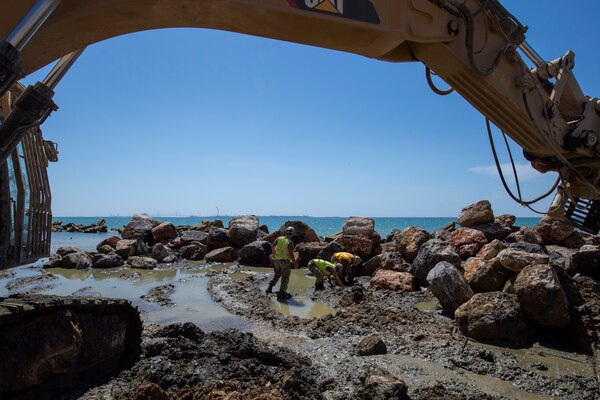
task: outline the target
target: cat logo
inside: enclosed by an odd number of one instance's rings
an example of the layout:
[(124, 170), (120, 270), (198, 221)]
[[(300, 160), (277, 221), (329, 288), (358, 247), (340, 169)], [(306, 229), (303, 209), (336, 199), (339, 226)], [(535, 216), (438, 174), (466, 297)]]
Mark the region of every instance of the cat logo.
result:
[(373, 5), (370, 0), (287, 0), (292, 7), (299, 9), (327, 14), (374, 24), (380, 24), (380, 19)]

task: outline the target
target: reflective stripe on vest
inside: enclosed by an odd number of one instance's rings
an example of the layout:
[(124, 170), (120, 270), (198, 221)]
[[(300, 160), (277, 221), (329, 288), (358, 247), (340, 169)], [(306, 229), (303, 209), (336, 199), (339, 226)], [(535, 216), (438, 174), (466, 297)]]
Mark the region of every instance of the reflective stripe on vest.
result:
[(325, 260), (319, 259), (314, 259), (313, 261), (323, 276), (327, 277), (331, 274), (327, 269), (327, 267), (331, 268), (335, 270), (336, 265), (332, 263)]
[(285, 237), (281, 236), (283, 237), (279, 237), (276, 241), (276, 247), (275, 260), (289, 260), (288, 245), (289, 247), (290, 240)]

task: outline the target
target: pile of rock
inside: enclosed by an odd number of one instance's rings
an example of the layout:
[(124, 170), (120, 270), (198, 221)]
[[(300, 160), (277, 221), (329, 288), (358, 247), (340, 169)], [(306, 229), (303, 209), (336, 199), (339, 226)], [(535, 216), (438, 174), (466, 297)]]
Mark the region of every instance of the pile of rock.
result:
[(104, 233), (108, 232), (108, 228), (104, 219), (100, 219), (98, 222), (88, 225), (79, 224), (73, 223), (68, 223), (63, 225), (62, 221), (54, 221), (52, 225), (52, 232), (67, 232), (90, 233)]

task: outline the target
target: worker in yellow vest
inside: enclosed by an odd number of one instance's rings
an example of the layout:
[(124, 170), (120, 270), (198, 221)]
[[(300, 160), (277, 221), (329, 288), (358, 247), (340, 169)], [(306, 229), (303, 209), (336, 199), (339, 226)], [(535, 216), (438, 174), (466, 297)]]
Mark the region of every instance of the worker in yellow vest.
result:
[(343, 268), (342, 264), (329, 262), (325, 260), (319, 259), (314, 259), (309, 261), (308, 265), (308, 269), (313, 273), (316, 279), (315, 284), (315, 291), (322, 290), (324, 289), (324, 279), (328, 277), (328, 279), (332, 288), (336, 284), (343, 287), (344, 285), (339, 276), (343, 272)]
[(337, 252), (332, 255), (331, 260), (332, 263), (338, 263), (342, 264), (343, 268), (343, 272), (342, 277), (343, 281), (347, 284), (352, 284), (354, 280), (356, 273), (356, 269), (358, 265), (362, 262), (362, 259), (358, 256), (348, 252)]
[(294, 245), (291, 239), (295, 232), (294, 228), (290, 226), (285, 229), (285, 236), (278, 237), (272, 244), (272, 255), (275, 274), (273, 278), (269, 283), (266, 293), (271, 293), (274, 286), (281, 277), (281, 282), (279, 290), (277, 293), (277, 299), (285, 299), (292, 296), (287, 293), (287, 289), (291, 272), (291, 267), (297, 265), (294, 253), (293, 254)]

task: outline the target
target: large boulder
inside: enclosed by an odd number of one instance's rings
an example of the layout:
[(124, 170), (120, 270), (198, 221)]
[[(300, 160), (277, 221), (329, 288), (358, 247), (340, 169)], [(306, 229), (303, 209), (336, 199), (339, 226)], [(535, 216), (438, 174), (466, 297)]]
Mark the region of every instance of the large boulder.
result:
[(211, 251), (205, 256), (206, 262), (223, 263), (233, 262), (233, 247), (226, 247), (217, 249)]
[(92, 262), (93, 260), (91, 255), (85, 252), (81, 251), (82, 252), (69, 253), (63, 256), (61, 264), (63, 268), (87, 269), (92, 267)]
[(518, 275), (514, 284), (514, 290), (519, 299), (522, 309), (528, 317), (542, 326), (551, 327), (564, 327), (570, 322), (569, 303), (566, 296), (557, 274), (551, 266), (547, 264), (530, 265), (523, 269)]
[(546, 215), (542, 219), (542, 220), (535, 225), (534, 228), (541, 236), (545, 244), (558, 244), (566, 239), (573, 233), (574, 229), (571, 225), (555, 220), (550, 217)]
[(270, 265), (270, 261), (269, 257), (272, 250), (271, 245), (269, 242), (262, 240), (258, 240), (248, 244), (241, 249), (239, 253), (239, 263), (243, 265), (258, 266), (265, 266), (265, 267)]
[(144, 269), (153, 269), (157, 267), (157, 262), (154, 258), (142, 256), (131, 256), (127, 259), (127, 263), (131, 268)]
[(571, 254), (566, 258), (565, 266), (570, 275), (574, 275), (578, 273), (584, 275), (600, 279), (600, 246), (583, 245), (578, 251)]
[(471, 227), (471, 226), (489, 223), (494, 221), (494, 217), (490, 202), (486, 200), (482, 200), (465, 208), (463, 208), (459, 216), (458, 221), (459, 224), (464, 227)]
[(43, 268), (58, 268), (62, 267), (62, 257), (57, 254), (53, 254), (55, 255), (50, 256), (49, 260), (45, 263), (43, 264)]
[(543, 240), (541, 236), (538, 231), (532, 228), (526, 227), (522, 227), (517, 231), (510, 235), (510, 238), (507, 238), (507, 241), (512, 242), (523, 242), (541, 245), (543, 244)]
[(134, 215), (129, 223), (124, 227), (121, 235), (123, 239), (145, 240), (146, 241), (151, 237), (151, 233), (153, 228), (155, 224), (153, 220), (146, 214), (139, 215)]
[(207, 252), (207, 248), (204, 244), (197, 242), (192, 242), (192, 244), (187, 245), (180, 248), (180, 254), (182, 258), (193, 261), (199, 261), (205, 258)]
[(496, 240), (503, 240), (513, 232), (511, 228), (501, 224), (493, 222), (490, 223), (474, 225), (470, 227), (483, 233), (488, 241)]
[(151, 254), (152, 258), (153, 258), (159, 262), (163, 262), (166, 259), (176, 254), (175, 253), (171, 248), (170, 248), (161, 243), (157, 243), (153, 246)]
[(502, 290), (505, 284), (515, 273), (503, 267), (498, 258), (486, 261), (472, 274), (469, 280), (469, 283), (472, 289), (476, 292), (485, 292), (498, 291)]
[(230, 219), (228, 231), (228, 241), (234, 245), (241, 247), (253, 242), (257, 239), (258, 235), (259, 221), (257, 217), (253, 215)]
[(214, 227), (209, 230), (209, 235), (207, 239), (207, 245), (209, 249), (217, 249), (231, 246), (228, 239), (228, 233), (226, 229), (222, 228), (216, 228)]
[(281, 236), (285, 236), (285, 229), (290, 226), (294, 228), (294, 234), (291, 239), (296, 243), (309, 242), (319, 242), (320, 240), (318, 236), (314, 230), (303, 221), (290, 220), (292, 221), (286, 221), (279, 229), (274, 231), (263, 238), (263, 240), (273, 243), (277, 238)]
[(395, 242), (398, 250), (408, 261), (412, 262), (416, 257), (421, 246), (429, 240), (432, 239), (432, 235), (425, 230), (414, 226), (412, 226), (405, 229), (400, 233), (395, 236)]
[(208, 242), (209, 233), (207, 232), (195, 230), (187, 230), (181, 232), (180, 237), (180, 241), (181, 245), (186, 246), (194, 242), (202, 243), (207, 246)]
[(463, 271), (463, 275), (469, 283), (471, 279), (478, 270), (483, 267), (486, 262), (485, 259), (478, 256), (474, 257), (471, 257), (465, 261), (462, 265)]
[[(298, 252), (298, 267), (306, 267), (310, 260), (318, 258), (319, 253), (327, 246), (323, 243), (317, 242), (303, 242), (296, 245), (294, 251)], [(268, 242), (271, 249), (271, 244)], [(329, 261), (329, 259), (326, 260)]]
[(503, 215), (496, 216), (494, 220), (494, 222), (505, 226), (511, 228), (514, 224), (516, 222), (516, 218), (514, 215), (506, 214), (501, 214)]
[(170, 241), (178, 237), (178, 233), (176, 227), (170, 222), (164, 222), (152, 228), (151, 232), (153, 237), (156, 242)]
[(322, 249), (317, 256), (317, 258), (322, 259), (329, 261), (330, 261), (334, 253), (346, 251), (344, 247), (339, 242), (335, 241), (328, 243), (325, 248)]
[(507, 248), (506, 244), (498, 239), (494, 239), (493, 241), (485, 245), (481, 248), (477, 254), (477, 256), (485, 260), (489, 260), (494, 258), (503, 250)]
[(362, 276), (370, 276), (378, 270), (380, 269), (397, 271), (398, 272), (407, 272), (410, 268), (410, 264), (405, 260), (400, 252), (394, 251), (396, 252), (384, 252), (374, 257), (368, 261), (362, 264), (358, 268), (357, 275)]
[(105, 239), (100, 242), (96, 247), (97, 250), (100, 251), (100, 248), (107, 245), (111, 247), (113, 250), (117, 248), (116, 247), (117, 243), (121, 240), (121, 238), (117, 236), (112, 236), (110, 237)]
[(508, 248), (501, 251), (497, 256), (502, 266), (507, 269), (514, 272), (519, 272), (527, 266), (535, 264), (547, 264), (549, 261), (549, 257), (547, 254), (529, 253), (518, 248)]
[(119, 255), (114, 253), (110, 254), (99, 254), (94, 255), (92, 263), (92, 268), (112, 268), (119, 267), (124, 265), (124, 261)]
[(64, 247), (59, 247), (56, 252), (56, 254), (62, 257), (64, 257), (69, 254), (74, 253), (79, 253), (83, 251), (79, 248), (71, 246), (62, 246)]
[(380, 244), (381, 238), (379, 234), (375, 230), (375, 223), (373, 219), (361, 217), (349, 217), (345, 222), (343, 227), (342, 236), (336, 240), (349, 252), (359, 256), (364, 259), (369, 258), (379, 252), (381, 248)]
[(476, 293), (472, 298), (457, 309), (454, 315), (460, 330), (466, 335), (480, 341), (507, 341), (521, 346), (527, 341), (530, 331), (516, 295), (499, 292)]
[(411, 266), (409, 272), (413, 274), (417, 283), (421, 286), (427, 286), (427, 276), (430, 270), (436, 266), (439, 262), (444, 261), (448, 262), (458, 268), (461, 269), (461, 259), (452, 246), (438, 239), (432, 239), (422, 245), (417, 256)]
[(374, 289), (382, 289), (394, 291), (399, 291), (410, 292), (415, 291), (416, 287), (414, 277), (412, 274), (405, 272), (395, 272), (397, 271), (379, 269), (371, 279), (370, 285)]
[(459, 270), (453, 265), (447, 262), (443, 261), (435, 266), (427, 275), (427, 281), (432, 292), (438, 299), (442, 308), (452, 314), (458, 307), (469, 300), (473, 295), (473, 291)]
[(144, 256), (149, 253), (149, 249), (146, 243), (140, 240), (130, 239), (123, 239), (118, 242), (116, 247), (115, 252), (124, 259), (126, 259), (131, 256)]
[(465, 260), (476, 255), (483, 245), (487, 244), (488, 240), (482, 232), (478, 230), (464, 227), (462, 227), (453, 232), (448, 243), (455, 248), (461, 259)]

